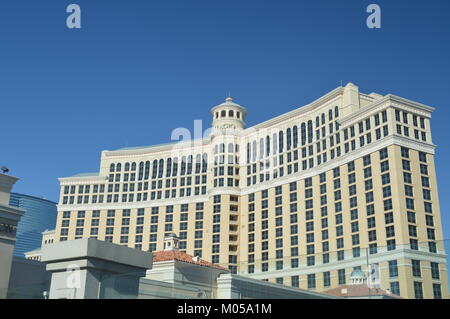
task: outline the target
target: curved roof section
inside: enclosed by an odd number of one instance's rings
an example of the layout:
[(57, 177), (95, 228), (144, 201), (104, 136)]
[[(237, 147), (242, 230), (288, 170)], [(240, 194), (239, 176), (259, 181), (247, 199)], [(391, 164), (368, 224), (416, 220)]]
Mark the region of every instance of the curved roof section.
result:
[(244, 114), (248, 113), (247, 112), (245, 108), (245, 107), (242, 106), (234, 102), (232, 97), (227, 97), (225, 102), (213, 107), (211, 110), (211, 113), (213, 113), (216, 109), (224, 107), (235, 107), (241, 109)]

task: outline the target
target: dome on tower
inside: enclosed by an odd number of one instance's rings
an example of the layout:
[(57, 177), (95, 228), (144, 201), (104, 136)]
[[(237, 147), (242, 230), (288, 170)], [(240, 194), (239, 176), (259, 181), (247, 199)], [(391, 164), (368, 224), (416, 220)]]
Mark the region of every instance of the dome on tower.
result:
[(220, 106), (232, 106), (244, 108), (238, 104), (234, 102), (233, 103), (233, 98), (229, 96), (230, 97), (227, 97), (224, 103), (217, 105)]
[(212, 127), (216, 130), (227, 129), (241, 129), (245, 128), (245, 117), (247, 113), (246, 109), (242, 106), (234, 102), (233, 103), (233, 98), (229, 96), (224, 102), (216, 106), (211, 109), (211, 113), (213, 117)]

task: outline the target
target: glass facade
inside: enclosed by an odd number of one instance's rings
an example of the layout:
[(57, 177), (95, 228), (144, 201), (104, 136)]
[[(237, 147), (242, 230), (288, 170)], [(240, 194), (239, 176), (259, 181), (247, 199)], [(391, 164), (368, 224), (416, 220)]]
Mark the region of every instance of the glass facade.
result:
[(19, 222), (17, 231), (16, 242), (13, 255), (23, 257), (25, 252), (31, 251), (40, 247), (42, 238), (42, 232), (48, 229), (54, 229), (57, 211), (56, 203), (48, 200), (32, 196), (16, 193), (11, 193), (10, 201), (10, 205), (21, 208), (26, 210), (26, 212)]

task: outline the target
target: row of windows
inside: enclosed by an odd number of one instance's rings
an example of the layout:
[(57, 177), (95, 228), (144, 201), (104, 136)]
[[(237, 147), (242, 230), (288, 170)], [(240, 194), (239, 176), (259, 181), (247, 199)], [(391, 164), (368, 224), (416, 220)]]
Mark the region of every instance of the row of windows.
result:
[[(301, 149), (302, 157), (307, 159), (299, 160), (299, 150), (294, 150), (285, 154), (281, 154), (272, 158), (272, 162), (273, 169), (271, 169), (271, 163), (270, 159), (259, 161), (259, 171), (257, 170), (258, 166), (256, 163), (250, 164), (247, 167), (247, 186), (248, 186), (258, 183), (258, 171), (259, 173), (259, 182), (262, 182), (284, 176), (285, 174), (289, 175), (293, 173), (297, 173), (300, 169), (305, 170), (312, 168), (316, 165), (320, 165), (328, 161), (341, 156), (341, 146), (338, 146), (328, 152), (325, 151), (326, 147), (326, 140), (323, 140), (322, 143), (317, 143), (317, 152), (320, 152), (322, 147), (323, 153), (316, 156), (317, 158), (312, 157), (308, 158), (305, 157), (314, 155), (314, 149), (313, 145)], [(362, 147), (367, 144), (372, 143), (372, 132), (359, 137), (359, 146)], [(353, 140), (344, 144), (344, 152), (347, 153), (356, 149), (357, 140), (353, 139)], [(376, 138), (377, 140), (381, 139), (381, 128), (376, 130)], [(387, 125), (383, 127), (383, 136), (388, 136), (388, 127)], [(334, 147), (334, 141), (333, 137), (330, 137), (330, 145)], [(286, 164), (284, 161), (286, 156)], [(277, 168), (278, 164), (281, 166)]]
[(91, 203), (93, 204), (107, 202), (105, 203), (110, 203), (142, 201), (153, 200), (165, 198), (176, 198), (178, 193), (178, 197), (188, 197), (192, 195), (206, 195), (207, 191), (206, 185), (201, 187), (187, 188), (174, 189), (162, 191), (156, 191), (140, 193), (134, 194), (135, 193), (123, 194), (94, 195), (90, 196), (89, 195), (69, 196), (63, 196), (62, 201), (63, 204), (68, 204), (70, 205), (75, 204), (75, 198), (77, 199), (76, 204), (86, 204)]
[[(232, 110), (228, 110), (228, 112), (225, 110), (221, 110), (223, 111), (216, 111), (215, 114), (215, 118), (218, 119), (220, 115), (220, 118), (234, 118), (241, 119), (241, 112)], [(227, 115), (228, 113), (228, 117)]]
[[(147, 179), (150, 177), (150, 169), (152, 173), (151, 178), (162, 178), (165, 170), (165, 177), (177, 176), (179, 170), (180, 175), (191, 174), (193, 169), (193, 165), (195, 165), (195, 173), (206, 172), (207, 168), (208, 157), (206, 153), (202, 154), (203, 155), (197, 154), (195, 157), (195, 163), (192, 155), (186, 156), (182, 156), (180, 160), (178, 157), (157, 160), (153, 160), (152, 166), (150, 161), (140, 162), (137, 170), (135, 162), (131, 163), (125, 163), (124, 172), (133, 171), (131, 172), (137, 171), (138, 180)], [(122, 171), (122, 163), (110, 163), (110, 173), (118, 172)]]
[(407, 112), (396, 109), (395, 112), (395, 119), (397, 122), (401, 122), (405, 124), (409, 124), (409, 119), (412, 118), (412, 122), (414, 127), (419, 127), (419, 123), (421, 129), (426, 129), (425, 124), (425, 118), (421, 117), (418, 116), (414, 114), (410, 114)]
[[(180, 204), (179, 207), (180, 212), (189, 212), (189, 204), (185, 204)], [(106, 211), (107, 217), (115, 217), (118, 210), (110, 209)], [(166, 213), (173, 213), (175, 209), (175, 205), (168, 205), (164, 207)], [(81, 210), (76, 212), (77, 218), (86, 218), (86, 210)], [(97, 218), (101, 216), (101, 210), (94, 210), (90, 212), (93, 218)], [(122, 209), (122, 217), (127, 217), (131, 216), (131, 209)], [(151, 207), (151, 215), (159, 214), (160, 210), (160, 207)], [(145, 208), (140, 208), (136, 210), (137, 216), (145, 216)], [(71, 217), (72, 213), (71, 211), (63, 211), (62, 218), (66, 219)], [(204, 210), (204, 203), (199, 203), (195, 203), (195, 210)]]

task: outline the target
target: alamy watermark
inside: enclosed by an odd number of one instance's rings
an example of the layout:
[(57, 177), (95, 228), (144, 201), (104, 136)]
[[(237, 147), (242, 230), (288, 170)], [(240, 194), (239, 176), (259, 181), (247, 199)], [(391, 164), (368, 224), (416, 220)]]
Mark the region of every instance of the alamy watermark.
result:
[(367, 17), (366, 24), (369, 29), (377, 29), (381, 28), (381, 9), (379, 5), (377, 4), (370, 4), (367, 8), (367, 13), (371, 14)]
[[(72, 29), (81, 29), (81, 7), (77, 4), (69, 4), (66, 9), (66, 13), (70, 13), (66, 20), (66, 24), (67, 28)], [(367, 17), (366, 24), (369, 29), (381, 29), (381, 7), (377, 4), (371, 4), (367, 6), (366, 12), (371, 14)]]
[(71, 4), (67, 6), (66, 11), (66, 12), (71, 14), (66, 18), (66, 24), (67, 28), (72, 29), (80, 29), (81, 27), (81, 9), (79, 5), (77, 4)]

